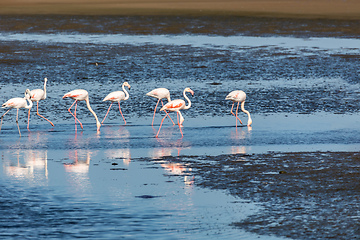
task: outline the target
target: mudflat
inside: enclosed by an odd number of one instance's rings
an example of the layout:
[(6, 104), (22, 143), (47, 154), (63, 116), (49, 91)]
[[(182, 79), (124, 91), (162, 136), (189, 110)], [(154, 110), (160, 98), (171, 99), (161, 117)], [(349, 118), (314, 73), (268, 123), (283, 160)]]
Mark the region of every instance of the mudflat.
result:
[(140, 0), (136, 1), (124, 0), (41, 0), (37, 1), (33, 0), (15, 0), (11, 1), (5, 0), (0, 0), (0, 14), (58, 14), (81, 15), (190, 15), (194, 16), (211, 15), (245, 16), (288, 17), (311, 18), (360, 19), (360, 1), (356, 0), (304, 0), (300, 1), (296, 0), (225, 0), (221, 1), (213, 0), (182, 1), (174, 0), (162, 0), (158, 1), (150, 0)]

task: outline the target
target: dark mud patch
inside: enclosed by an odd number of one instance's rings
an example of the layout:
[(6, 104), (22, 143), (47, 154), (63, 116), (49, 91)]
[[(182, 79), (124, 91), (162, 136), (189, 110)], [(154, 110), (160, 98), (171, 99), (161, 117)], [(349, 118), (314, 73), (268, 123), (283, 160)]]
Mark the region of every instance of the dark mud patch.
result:
[(360, 31), (358, 27), (360, 22), (359, 20), (341, 20), (319, 19), (315, 21), (311, 19), (302, 19), (259, 17), (212, 16), (187, 17), (171, 16), (79, 16), (57, 15), (36, 15), (32, 16), (28, 15), (0, 15), (0, 31), (43, 33), (54, 33), (58, 32), (77, 33), (102, 33), (143, 34), (188, 34), (221, 35), (228, 36), (242, 34), (256, 36), (266, 36), (275, 35), (305, 37), (360, 37)]
[(258, 234), (283, 236), (295, 239), (360, 239), (359, 214), (360, 187), (359, 183), (360, 171), (360, 152), (309, 152), (307, 153), (275, 153), (244, 155), (230, 155), (199, 157), (187, 157), (182, 160), (191, 165), (192, 172), (195, 176), (195, 184), (208, 188), (225, 190), (231, 194), (242, 199), (254, 201), (263, 205), (263, 209), (255, 215), (251, 216), (240, 222), (234, 222), (233, 225)]

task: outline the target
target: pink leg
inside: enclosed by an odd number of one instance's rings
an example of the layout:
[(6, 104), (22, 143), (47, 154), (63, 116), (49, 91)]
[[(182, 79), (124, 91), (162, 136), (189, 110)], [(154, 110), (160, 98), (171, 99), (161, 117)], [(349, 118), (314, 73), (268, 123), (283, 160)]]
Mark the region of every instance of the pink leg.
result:
[[(240, 119), (237, 117), (238, 113), (238, 109), (239, 105), (240, 102), (239, 101), (237, 107), (236, 112), (236, 129), (237, 127), (237, 119), (241, 120)], [(243, 123), (240, 121), (241, 125)]]
[[(174, 126), (175, 124), (173, 120), (172, 120), (170, 116), (166, 110), (163, 111), (165, 112), (167, 117), (169, 117), (169, 118), (173, 124)], [(161, 99), (162, 106), (164, 106), (163, 102)]]
[(155, 105), (154, 111), (152, 123), (151, 125), (153, 126), (154, 119), (156, 111), (156, 109), (158, 105), (158, 104), (161, 99), (160, 98), (157, 102), (156, 107)]
[(29, 125), (30, 117), (30, 113), (31, 107), (28, 111), (28, 119), (27, 128), (29, 131)]
[[(233, 110), (234, 104), (236, 102), (233, 102), (231, 110), (231, 114), (235, 116), (238, 121), (239, 119), (239, 121), (242, 125), (242, 121), (238, 118), (236, 114), (234, 114), (232, 110)], [(238, 105), (239, 107), (239, 102)]]
[[(82, 123), (76, 118), (76, 112), (77, 100), (75, 100), (73, 104), (72, 104), (68, 110), (70, 113), (75, 119), (75, 127), (76, 125), (76, 121), (78, 121), (82, 129), (83, 129)], [(72, 113), (70, 109), (72, 108), (75, 103), (76, 103), (75, 108), (75, 115)]]
[(11, 108), (5, 112), (1, 117), (0, 132), (1, 130), (3, 119), (3, 117), (13, 108)]
[[(55, 125), (49, 120), (43, 116), (39, 114), (38, 107), (39, 103), (37, 100), (37, 115), (43, 118), (49, 122), (53, 127)], [(30, 108), (29, 110), (29, 115), (30, 113)]]
[(158, 131), (156, 136), (157, 138), (160, 132), (161, 127), (165, 118), (167, 117), (165, 115), (162, 120)]
[[(83, 128), (81, 123), (79, 119), (76, 118), (76, 110), (77, 100), (75, 100), (75, 102), (70, 106), (68, 110), (71, 115), (75, 118), (75, 129), (76, 127), (76, 119), (80, 124), (81, 130)], [(70, 110), (75, 103), (76, 103), (75, 108), (75, 116)]]
[(177, 119), (179, 127), (182, 137), (183, 137), (183, 135), (181, 127), (179, 120), (179, 115), (178, 117), (179, 113), (178, 111), (177, 113)]
[(18, 113), (19, 109), (17, 109), (16, 121), (19, 133), (20, 138), (21, 136), (21, 134), (18, 122)]
[(126, 121), (122, 113), (120, 105), (120, 101), (118, 102), (119, 108), (119, 112), (120, 110), (121, 116), (122, 116), (125, 123), (124, 125), (126, 125)]
[(112, 101), (105, 116), (102, 122), (100, 123), (102, 124), (106, 118), (108, 114), (113, 103)]

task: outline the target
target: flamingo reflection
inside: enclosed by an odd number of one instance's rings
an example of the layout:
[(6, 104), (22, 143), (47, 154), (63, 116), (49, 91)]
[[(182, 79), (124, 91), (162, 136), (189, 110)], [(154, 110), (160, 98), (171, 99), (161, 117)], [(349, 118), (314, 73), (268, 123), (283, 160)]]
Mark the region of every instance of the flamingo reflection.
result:
[(124, 165), (129, 166), (129, 165), (131, 161), (131, 155), (130, 150), (129, 148), (126, 148), (122, 149), (110, 149), (105, 151), (105, 155), (110, 159), (123, 159), (123, 161)]
[(38, 185), (44, 183), (44, 179), (48, 179), (47, 156), (47, 150), (18, 150), (14, 153), (9, 152), (3, 155), (3, 165), (4, 171), (7, 176), (12, 177), (20, 179), (32, 180), (27, 182), (35, 183)]

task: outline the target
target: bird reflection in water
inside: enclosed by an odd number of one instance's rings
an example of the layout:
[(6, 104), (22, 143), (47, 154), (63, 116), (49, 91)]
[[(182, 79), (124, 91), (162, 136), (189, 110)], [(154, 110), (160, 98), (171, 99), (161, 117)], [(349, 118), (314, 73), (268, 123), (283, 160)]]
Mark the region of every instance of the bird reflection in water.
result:
[[(175, 150), (177, 150), (177, 156), (180, 156), (180, 150), (187, 149), (191, 148), (189, 142), (183, 142), (181, 138), (175, 142), (169, 140), (156, 138), (162, 147), (158, 148), (154, 148), (150, 154), (153, 159), (161, 159), (166, 157), (170, 157)], [(193, 170), (187, 167), (183, 163), (170, 161), (163, 159), (161, 162), (161, 166), (166, 170), (168, 174), (173, 175), (180, 176), (184, 176), (185, 187), (189, 187), (193, 185), (194, 181), (194, 177), (189, 173)]]
[[(243, 146), (245, 145), (247, 141), (251, 140), (251, 135), (252, 127), (248, 127), (247, 130), (240, 128), (240, 130), (236, 129), (235, 131), (231, 131), (230, 135), (231, 141), (232, 139), (233, 144), (231, 147), (231, 154), (241, 154), (246, 155), (249, 151), (251, 147), (247, 146), (249, 147)], [(242, 156), (239, 160), (239, 161), (243, 160), (243, 161), (247, 160), (243, 157)]]
[(14, 152), (3, 153), (3, 165), (4, 171), (7, 176), (19, 179), (23, 179), (32, 184), (41, 185), (47, 183), (44, 180), (48, 179), (47, 156), (47, 150), (18, 150)]
[(128, 148), (125, 148), (121, 149), (110, 149), (105, 151), (105, 154), (107, 158), (112, 159), (122, 159), (125, 166), (129, 166), (129, 165), (131, 161), (131, 156), (130, 149)]
[(92, 151), (88, 150), (71, 150), (73, 151), (69, 151), (68, 156), (69, 162), (65, 163), (64, 162), (64, 167), (67, 174), (67, 178), (73, 188), (72, 189), (76, 192), (83, 192), (89, 189), (91, 185), (88, 173), (89, 173), (90, 162), (91, 158), (94, 153)]

